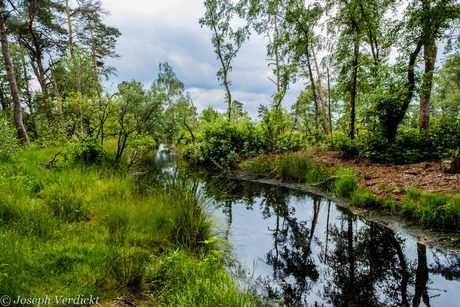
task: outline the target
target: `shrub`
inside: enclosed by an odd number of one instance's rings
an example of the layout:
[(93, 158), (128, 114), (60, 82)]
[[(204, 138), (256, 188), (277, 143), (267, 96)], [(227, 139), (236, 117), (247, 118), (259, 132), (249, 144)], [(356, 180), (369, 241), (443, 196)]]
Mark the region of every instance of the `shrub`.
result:
[(233, 125), (226, 122), (221, 122), (216, 125), (206, 127), (202, 133), (196, 135), (196, 142), (193, 143), (187, 133), (181, 133), (177, 141), (180, 144), (185, 145), (182, 149), (183, 156), (188, 159), (198, 161), (207, 164), (230, 165), (241, 159), (252, 157), (266, 152), (266, 147), (264, 143), (261, 130), (251, 122), (247, 122), (242, 125)]
[(0, 114), (0, 145), (1, 143), (0, 150), (0, 161), (8, 161), (12, 159), (20, 150), (19, 141), (16, 135), (16, 132), (14, 128), (10, 126), (6, 118)]
[(343, 169), (338, 172), (338, 178), (335, 185), (335, 192), (336, 192), (338, 196), (349, 198), (353, 192), (356, 191), (358, 185), (357, 180), (352, 170), (347, 169)]
[(340, 152), (341, 156), (347, 159), (355, 158), (356, 156), (357, 158), (360, 153), (362, 148), (362, 145), (359, 140), (355, 139), (351, 139), (348, 137), (342, 134), (338, 134), (335, 139), (335, 145), (336, 149)]
[(371, 192), (364, 189), (363, 189), (359, 191), (352, 192), (350, 198), (352, 203), (355, 205), (366, 208), (376, 208), (380, 206), (381, 202), (376, 195)]
[(70, 154), (72, 161), (87, 164), (101, 164), (103, 156), (103, 151), (102, 146), (97, 139), (93, 138), (89, 138), (83, 141), (73, 144), (70, 150)]
[(439, 160), (449, 158), (454, 150), (460, 146), (460, 119), (450, 122), (443, 122), (438, 127), (425, 131), (421, 134), (416, 130), (412, 130), (406, 133), (397, 136), (394, 141), (390, 141), (381, 134), (378, 134), (368, 139), (363, 149), (363, 155), (377, 162), (384, 163), (402, 164), (417, 163), (427, 161)]

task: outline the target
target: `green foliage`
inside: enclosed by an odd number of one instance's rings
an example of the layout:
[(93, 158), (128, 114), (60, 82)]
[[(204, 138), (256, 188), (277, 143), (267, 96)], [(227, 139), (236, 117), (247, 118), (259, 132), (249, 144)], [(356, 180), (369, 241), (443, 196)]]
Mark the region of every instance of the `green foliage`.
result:
[(0, 113), (0, 145), (1, 143), (0, 150), (0, 161), (8, 161), (14, 158), (14, 157), (20, 150), (19, 141), (17, 137), (17, 133), (15, 129), (11, 127), (4, 115)]
[(421, 134), (414, 130), (408, 132), (397, 136), (394, 141), (390, 141), (380, 134), (368, 139), (363, 149), (363, 155), (377, 162), (386, 163), (402, 164), (417, 163), (427, 161), (439, 160), (449, 158), (454, 150), (460, 146), (460, 120), (458, 119), (452, 122), (443, 122), (438, 127), (425, 131)]
[(128, 249), (123, 249), (113, 248), (110, 253), (110, 259), (108, 260), (109, 270), (115, 280), (118, 287), (127, 288), (131, 288), (138, 287), (146, 274), (146, 267), (150, 257), (149, 252), (143, 248), (133, 247)]
[(341, 156), (347, 159), (355, 158), (356, 157), (360, 154), (362, 147), (360, 140), (356, 139), (351, 139), (347, 136), (344, 134), (335, 134), (335, 148), (340, 152)]
[(241, 291), (240, 286), (234, 281), (230, 277), (221, 266), (222, 260), (221, 252), (215, 251), (204, 255), (198, 260), (189, 253), (181, 249), (177, 249), (168, 253), (161, 259), (149, 267), (148, 277), (148, 281), (154, 287), (153, 297), (155, 305), (182, 306), (258, 306), (258, 300), (249, 290), (245, 291)]
[(243, 170), (243, 172), (250, 175), (264, 178), (265, 177), (269, 177), (275, 173), (276, 167), (274, 160), (274, 158), (269, 155), (264, 154), (256, 157), (245, 160), (241, 163), (239, 167)]
[(74, 144), (70, 147), (70, 155), (71, 159), (75, 162), (87, 164), (100, 164), (102, 161), (104, 155), (102, 146), (98, 140), (94, 138), (89, 138), (85, 140)]
[(352, 194), (352, 193), (356, 191), (358, 184), (357, 180), (352, 170), (346, 169), (341, 169), (337, 174), (338, 178), (335, 184), (335, 192), (336, 192), (338, 196), (349, 198)]
[[(248, 292), (243, 294), (223, 268), (213, 242), (214, 235), (205, 200), (199, 195), (192, 193), (186, 185), (171, 183), (164, 189), (140, 192), (130, 176), (99, 165), (88, 165), (84, 163), (67, 163), (58, 168), (47, 169), (42, 167), (60, 148), (21, 152), (18, 163), (1, 162), (0, 187), (2, 194), (0, 201), (0, 247), (3, 251), (0, 255), (0, 292), (5, 295), (31, 297), (60, 295), (72, 297), (76, 294), (99, 296), (103, 302), (122, 295), (129, 289), (136, 289), (147, 282), (156, 285), (152, 300), (162, 302), (189, 301), (192, 294), (197, 301), (250, 302), (255, 299)], [(163, 265), (169, 263), (170, 251), (180, 249), (185, 255), (175, 266)], [(154, 272), (171, 272), (164, 275)], [(156, 267), (161, 271), (152, 271)]]
[(350, 198), (351, 203), (360, 207), (367, 208), (376, 208), (381, 207), (382, 203), (378, 198), (378, 196), (372, 193), (372, 192), (365, 189), (360, 189), (359, 191), (355, 191), (351, 193)]
[(403, 201), (401, 208), (402, 213), (415, 219), (419, 224), (433, 227), (437, 227), (456, 230), (460, 230), (460, 194), (454, 194), (449, 195), (445, 194), (438, 195), (430, 193), (423, 194), (419, 191), (413, 190), (408, 190), (409, 199)]
[(330, 177), (330, 174), (320, 166), (320, 165), (313, 161), (312, 157), (308, 153), (300, 151), (295, 153), (288, 153), (280, 155), (277, 160), (277, 173), (279, 177), (285, 180), (300, 182), (315, 183), (323, 181)]
[[(251, 157), (265, 152), (266, 148), (259, 128), (251, 122), (247, 122), (241, 125), (233, 125), (226, 122), (221, 122), (213, 126), (209, 126), (204, 129), (203, 132), (196, 136), (197, 140), (197, 144), (191, 143), (187, 144), (183, 150), (183, 155), (189, 159), (193, 159), (206, 164), (230, 165), (241, 159)], [(191, 141), (191, 137), (186, 137), (187, 133), (182, 133), (179, 138), (179, 142), (185, 143)]]

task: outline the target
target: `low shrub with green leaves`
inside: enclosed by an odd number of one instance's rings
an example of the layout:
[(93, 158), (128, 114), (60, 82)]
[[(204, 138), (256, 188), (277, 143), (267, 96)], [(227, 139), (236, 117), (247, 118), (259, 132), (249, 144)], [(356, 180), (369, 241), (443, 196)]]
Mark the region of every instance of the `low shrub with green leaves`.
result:
[(188, 137), (188, 133), (182, 133), (178, 139), (178, 143), (184, 146), (182, 153), (185, 158), (199, 162), (211, 165), (215, 164), (220, 165), (229, 165), (235, 163), (236, 161), (261, 154), (265, 152), (266, 148), (260, 128), (250, 122), (246, 122), (241, 125), (233, 125), (227, 122), (223, 121), (214, 126), (207, 126), (201, 133), (196, 135), (195, 143), (194, 144), (192, 138)]
[(7, 161), (12, 159), (20, 150), (19, 142), (16, 130), (11, 126), (6, 118), (0, 112), (0, 161)]
[(362, 144), (360, 140), (358, 139), (351, 139), (347, 136), (339, 133), (335, 135), (335, 147), (340, 153), (343, 158), (348, 159), (354, 158), (358, 157), (361, 152), (362, 148)]
[(421, 134), (415, 129), (397, 136), (394, 141), (390, 141), (382, 135), (378, 134), (366, 140), (363, 150), (363, 155), (377, 162), (383, 163), (404, 164), (417, 163), (425, 161), (432, 161), (450, 158), (454, 150), (460, 147), (460, 118), (449, 122), (443, 122), (438, 126), (426, 131)]
[(89, 138), (87, 139), (73, 144), (70, 150), (70, 156), (73, 161), (82, 163), (87, 164), (101, 164), (104, 154), (102, 146), (98, 140), (94, 138)]

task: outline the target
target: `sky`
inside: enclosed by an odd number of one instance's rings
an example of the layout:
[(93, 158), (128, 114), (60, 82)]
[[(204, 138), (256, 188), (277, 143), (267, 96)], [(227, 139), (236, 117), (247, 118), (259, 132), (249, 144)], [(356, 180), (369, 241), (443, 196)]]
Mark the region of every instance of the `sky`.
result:
[[(123, 33), (118, 40), (116, 51), (120, 58), (108, 60), (108, 64), (117, 69), (117, 76), (111, 76), (105, 87), (110, 91), (116, 91), (117, 83), (134, 80), (141, 81), (147, 90), (158, 75), (158, 63), (166, 61), (172, 66), (177, 76), (184, 84), (199, 112), (209, 106), (221, 112), (226, 110), (224, 87), (220, 86), (215, 73), (221, 68), (217, 59), (211, 41), (211, 31), (207, 28), (201, 28), (198, 21), (203, 16), (205, 11), (202, 0), (102, 0), (103, 7), (112, 14), (103, 21), (108, 25), (116, 27)], [(257, 116), (257, 110), (261, 104), (268, 105), (276, 89), (275, 85), (267, 78), (273, 75), (266, 59), (266, 38), (252, 34), (251, 38), (242, 47), (233, 63), (233, 69), (230, 74), (232, 98), (243, 103), (244, 108), (254, 120)], [(304, 87), (302, 82), (292, 85), (285, 98), (284, 107), (294, 104), (299, 93)]]

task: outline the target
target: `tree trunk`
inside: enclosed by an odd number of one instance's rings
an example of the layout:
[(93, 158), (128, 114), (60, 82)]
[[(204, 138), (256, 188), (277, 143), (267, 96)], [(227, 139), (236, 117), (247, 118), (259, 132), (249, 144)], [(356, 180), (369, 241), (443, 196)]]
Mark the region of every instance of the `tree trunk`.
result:
[(420, 115), (419, 124), (420, 133), (421, 132), (430, 128), (430, 99), (432, 88), (434, 68), (435, 68), (435, 62), (437, 54), (437, 49), (434, 38), (435, 37), (431, 36), (428, 43), (424, 45), (424, 51), (425, 73), (423, 77), (423, 81), (421, 89)]
[(69, 47), (70, 53), (72, 57), (74, 56), (73, 41), (73, 35), (71, 19), (70, 17), (71, 17), (69, 5), (69, 0), (66, 0), (66, 10), (68, 26), (69, 34), (68, 32), (69, 38)]
[(64, 138), (68, 137), (67, 136), (66, 132), (65, 125), (64, 117), (62, 107), (62, 99), (59, 92), (56, 78), (54, 72), (54, 70), (51, 66), (51, 74), (53, 83), (53, 87), (55, 92), (57, 105), (58, 107), (59, 116), (61, 124), (61, 128), (63, 135)]
[(2, 51), (10, 87), (13, 101), (14, 105), (14, 121), (18, 134), (19, 139), (25, 144), (29, 142), (26, 130), (25, 130), (22, 117), (22, 111), (18, 88), (17, 85), (13, 65), (10, 56), (7, 37), (6, 27), (5, 23), (6, 21), (3, 15), (3, 12), (0, 12), (0, 36)]
[(319, 67), (317, 62), (315, 53), (313, 47), (311, 48), (315, 64), (318, 77), (318, 82), (320, 95), (322, 106), (323, 117), (324, 123), (324, 130), (326, 135), (329, 135), (329, 126), (327, 118), (327, 114), (326, 109), (324, 97), (322, 89), (320, 74)]
[(310, 81), (312, 93), (315, 109), (315, 114), (314, 118), (315, 122), (315, 129), (318, 129), (318, 109), (316, 93), (316, 89), (313, 77), (313, 75), (311, 67), (310, 59), (308, 49), (306, 53), (307, 59), (307, 66), (308, 68)]
[(348, 135), (350, 139), (355, 139), (355, 120), (356, 98), (356, 88), (358, 68), (359, 52), (359, 43), (360, 45), (358, 34), (358, 30), (356, 24), (354, 27), (354, 49), (352, 67), (351, 85), (350, 94), (350, 118)]
[(394, 140), (396, 136), (397, 132), (397, 128), (403, 119), (405, 115), (409, 105), (413, 97), (415, 86), (415, 74), (414, 69), (416, 60), (420, 52), (423, 45), (423, 41), (419, 40), (414, 51), (410, 54), (409, 59), (407, 77), (407, 89), (406, 96), (400, 109), (397, 115), (394, 120), (388, 128), (387, 126), (386, 136), (388, 140)]
[[(48, 103), (47, 99), (49, 98), (49, 94), (47, 86), (46, 76), (44, 67), (42, 62), (43, 54), (43, 50), (36, 33), (35, 33), (33, 25), (33, 20), (28, 20), (28, 28), (33, 40), (33, 42), (35, 49), (32, 51), (30, 47), (27, 49), (31, 50), (31, 60), (32, 60), (31, 64), (33, 68), (34, 73), (36, 76), (40, 85), (42, 92), (45, 106), (46, 114), (48, 121), (51, 122), (53, 118), (52, 110)], [(36, 62), (37, 66), (32, 63)]]
[(328, 105), (329, 111), (328, 109), (329, 117), (329, 124), (331, 139), (331, 144), (333, 150), (334, 148), (333, 133), (332, 127), (331, 110), (331, 96), (330, 85), (330, 81), (329, 70), (327, 66), (327, 71), (328, 89)]

